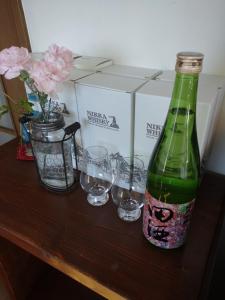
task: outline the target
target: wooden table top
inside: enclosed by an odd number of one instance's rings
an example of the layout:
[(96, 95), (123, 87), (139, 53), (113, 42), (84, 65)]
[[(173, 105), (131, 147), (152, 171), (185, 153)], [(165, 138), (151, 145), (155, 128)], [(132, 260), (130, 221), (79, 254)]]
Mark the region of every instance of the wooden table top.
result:
[(225, 180), (224, 176), (213, 174), (206, 174), (203, 178), (191, 223), (191, 227), (186, 244), (181, 248), (173, 250), (162, 250), (151, 245), (144, 237), (142, 233), (142, 219), (132, 223), (122, 222), (117, 216), (115, 207), (111, 201), (101, 207), (91, 207), (86, 200), (86, 195), (78, 184), (76, 189), (70, 193), (58, 194), (45, 190), (39, 183), (34, 163), (30, 161), (19, 161), (15, 159), (17, 140), (0, 147), (0, 235), (37, 257), (108, 299), (152, 299), (156, 300), (183, 299), (198, 299), (203, 297), (206, 290), (209, 271), (213, 261), (213, 255), (224, 210)]

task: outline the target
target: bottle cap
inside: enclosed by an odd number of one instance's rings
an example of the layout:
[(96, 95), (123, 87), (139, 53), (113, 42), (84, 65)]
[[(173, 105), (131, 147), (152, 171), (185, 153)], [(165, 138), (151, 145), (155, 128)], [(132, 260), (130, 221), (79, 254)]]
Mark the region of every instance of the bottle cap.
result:
[(204, 55), (202, 53), (194, 52), (179, 52), (177, 55), (177, 59), (175, 69), (177, 72), (184, 73), (200, 73), (202, 69), (202, 63)]

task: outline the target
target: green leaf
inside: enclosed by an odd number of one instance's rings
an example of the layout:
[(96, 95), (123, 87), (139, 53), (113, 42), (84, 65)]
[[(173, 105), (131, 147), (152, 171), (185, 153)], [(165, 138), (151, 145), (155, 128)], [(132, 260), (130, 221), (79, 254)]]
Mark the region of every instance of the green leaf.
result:
[(26, 70), (22, 70), (20, 73), (19, 78), (23, 81), (27, 81), (25, 80), (29, 79), (29, 74)]
[(26, 113), (32, 113), (33, 109), (32, 110), (33, 103), (28, 102), (26, 99), (22, 99), (21, 97), (16, 105), (16, 108), (18, 112), (23, 114)]

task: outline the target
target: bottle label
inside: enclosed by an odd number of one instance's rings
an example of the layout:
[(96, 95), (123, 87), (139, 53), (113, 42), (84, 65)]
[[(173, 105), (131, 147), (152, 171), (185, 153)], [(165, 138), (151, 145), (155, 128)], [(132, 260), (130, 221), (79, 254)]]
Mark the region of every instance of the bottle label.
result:
[(184, 243), (189, 225), (191, 216), (194, 206), (195, 198), (190, 202), (183, 204), (170, 204), (162, 202), (158, 200), (151, 196), (151, 194), (146, 191), (145, 196), (145, 202), (143, 214), (143, 232), (146, 238), (153, 244), (159, 247), (169, 249), (176, 248), (180, 246)]

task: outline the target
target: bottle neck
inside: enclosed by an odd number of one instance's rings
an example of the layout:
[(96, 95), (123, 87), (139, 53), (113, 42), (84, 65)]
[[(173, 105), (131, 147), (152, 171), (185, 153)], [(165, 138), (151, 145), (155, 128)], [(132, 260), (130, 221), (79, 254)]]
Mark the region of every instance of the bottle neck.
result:
[(196, 104), (197, 94), (198, 82), (199, 74), (191, 74), (181, 73), (177, 72), (174, 87), (173, 89), (172, 100), (170, 104), (170, 109), (177, 108), (184, 108), (193, 111), (195, 114), (196, 110)]

